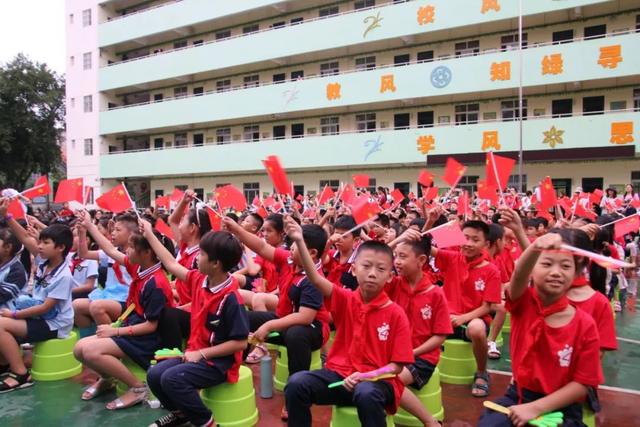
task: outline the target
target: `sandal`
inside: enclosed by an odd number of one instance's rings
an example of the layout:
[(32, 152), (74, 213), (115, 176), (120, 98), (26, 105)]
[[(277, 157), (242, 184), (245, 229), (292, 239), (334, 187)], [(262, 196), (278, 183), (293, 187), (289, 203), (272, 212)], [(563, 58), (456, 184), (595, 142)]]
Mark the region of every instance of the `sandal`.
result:
[(86, 388), (83, 392), (81, 399), (85, 401), (91, 400), (108, 392), (112, 391), (115, 387), (114, 383), (109, 379), (99, 378), (94, 384)]
[(120, 397), (111, 402), (106, 405), (106, 409), (111, 410), (115, 410), (126, 409), (134, 406), (141, 403), (147, 399), (148, 395), (148, 390), (146, 384), (142, 387), (131, 387), (127, 392), (133, 392), (136, 396), (136, 398), (130, 402), (125, 404)]
[(246, 363), (251, 364), (255, 364), (259, 362), (264, 357), (269, 354), (267, 347), (263, 344), (256, 344), (252, 352), (249, 354), (245, 360)]
[[(472, 387), (472, 396), (480, 398), (489, 397), (490, 379), (489, 373), (485, 371), (486, 372), (476, 372), (474, 375), (474, 381)], [(478, 383), (477, 380), (480, 379), (486, 382), (484, 383)], [(476, 393), (479, 391), (480, 393)]]
[[(2, 375), (0, 385), (0, 394), (5, 393), (25, 388), (32, 386), (34, 382), (28, 370), (25, 374), (20, 375), (10, 371)], [(15, 384), (11, 385), (5, 381), (10, 378), (14, 380)]]
[(496, 342), (492, 341), (488, 341), (488, 358), (494, 360), (500, 359), (501, 355), (501, 353), (497, 347)]

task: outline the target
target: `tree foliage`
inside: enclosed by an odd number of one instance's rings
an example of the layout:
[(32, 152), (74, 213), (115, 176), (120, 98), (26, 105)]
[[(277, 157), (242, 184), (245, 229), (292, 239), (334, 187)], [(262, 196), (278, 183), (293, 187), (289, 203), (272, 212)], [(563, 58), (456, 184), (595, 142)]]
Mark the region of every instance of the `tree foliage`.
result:
[(64, 100), (65, 94), (64, 79), (51, 70), (44, 64), (30, 61), (25, 55), (18, 54), (12, 61), (0, 66), (0, 188), (12, 187), (18, 189), (24, 188), (30, 176), (34, 173), (46, 174), (56, 171), (61, 165), (61, 152), (60, 141), (64, 126)]

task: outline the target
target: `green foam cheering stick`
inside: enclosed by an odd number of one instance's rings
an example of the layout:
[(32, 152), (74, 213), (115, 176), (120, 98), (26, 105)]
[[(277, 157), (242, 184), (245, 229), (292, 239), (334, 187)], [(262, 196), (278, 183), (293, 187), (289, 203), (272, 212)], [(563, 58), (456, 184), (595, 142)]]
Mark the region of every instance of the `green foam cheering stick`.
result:
[(174, 358), (182, 358), (184, 354), (183, 353), (182, 351), (176, 348), (170, 349), (164, 348), (156, 351), (154, 356), (155, 360), (162, 360)]
[[(528, 422), (528, 424), (538, 427), (556, 427), (563, 423), (563, 418), (564, 414), (561, 412), (552, 412), (543, 414)], [(503, 406), (490, 401), (484, 401), (483, 404), (485, 407), (494, 411), (502, 413), (509, 416), (511, 412), (509, 408)]]
[(123, 314), (114, 322), (110, 325), (114, 328), (118, 328), (122, 326), (122, 324), (127, 318), (134, 310), (136, 306), (134, 302), (127, 307), (127, 308)]
[[(396, 376), (395, 374), (383, 374), (372, 377), (370, 377), (360, 378), (360, 381), (364, 381), (373, 382), (377, 381), (381, 379), (390, 378), (392, 378)], [(328, 385), (328, 388), (334, 388), (342, 386), (346, 383), (343, 379), (342, 381), (335, 382)]]

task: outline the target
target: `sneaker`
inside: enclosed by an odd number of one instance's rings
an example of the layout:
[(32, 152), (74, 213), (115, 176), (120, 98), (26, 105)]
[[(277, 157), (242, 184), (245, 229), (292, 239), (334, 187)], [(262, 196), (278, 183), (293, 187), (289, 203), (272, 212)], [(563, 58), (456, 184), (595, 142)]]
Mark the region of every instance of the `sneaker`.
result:
[(493, 341), (489, 341), (488, 344), (488, 355), (489, 359), (491, 359), (495, 360), (500, 358), (501, 354), (497, 347), (497, 343)]
[(177, 427), (182, 426), (188, 423), (189, 419), (179, 412), (171, 412), (166, 415), (158, 419), (147, 427)]

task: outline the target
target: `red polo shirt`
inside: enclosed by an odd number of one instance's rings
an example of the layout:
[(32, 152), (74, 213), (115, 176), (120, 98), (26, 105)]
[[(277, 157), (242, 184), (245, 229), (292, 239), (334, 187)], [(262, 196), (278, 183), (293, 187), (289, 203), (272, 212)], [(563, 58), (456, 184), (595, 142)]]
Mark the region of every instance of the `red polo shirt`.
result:
[[(176, 261), (181, 265), (189, 270), (197, 269), (197, 258), (200, 251), (199, 244), (188, 248), (185, 244), (181, 244)], [(175, 285), (178, 295), (179, 305), (184, 305), (191, 302), (191, 289), (188, 284), (176, 278)]]
[(337, 285), (351, 289), (355, 289), (357, 286), (357, 282), (354, 276), (350, 278), (345, 278), (345, 274), (350, 274), (351, 267), (356, 255), (356, 250), (354, 250), (346, 263), (340, 263), (340, 252), (334, 249), (329, 251), (329, 259), (325, 266), (325, 271), (328, 271), (327, 278), (328, 280)]
[[(584, 385), (596, 387), (604, 382), (599, 355), (599, 336), (594, 320), (584, 311), (577, 309), (573, 318), (567, 325), (557, 328), (551, 327), (544, 323), (540, 339), (532, 343), (536, 357), (524, 360), (525, 349), (529, 347), (531, 338), (530, 325), (538, 318), (532, 293), (536, 291), (529, 287), (520, 298), (514, 301), (507, 299), (507, 308), (511, 313), (511, 334), (510, 343), (513, 377), (519, 387), (547, 395), (558, 390), (570, 382), (574, 381)], [(532, 369), (523, 370), (521, 367), (525, 364)]]
[(601, 350), (610, 351), (617, 350), (618, 346), (616, 337), (615, 322), (610, 302), (604, 295), (599, 292), (595, 292), (591, 297), (583, 301), (577, 301), (571, 300), (571, 304), (590, 315), (594, 320), (599, 332)]
[[(208, 277), (196, 270), (190, 270), (185, 283), (191, 286), (192, 303), (191, 308), (191, 332), (186, 351), (194, 351), (218, 345), (231, 340), (246, 340), (249, 333), (249, 322), (242, 299), (238, 292), (238, 282), (232, 275), (224, 282), (212, 288), (207, 287)], [(242, 362), (242, 350), (230, 355), (209, 359), (208, 364), (212, 366), (218, 366), (226, 371), (227, 381), (233, 383), (238, 382), (239, 368)]]
[(277, 282), (278, 278), (275, 271), (275, 267), (273, 263), (257, 255), (253, 261), (261, 267), (261, 275), (262, 279), (266, 282), (266, 292), (272, 292), (278, 288), (278, 284)]
[[(381, 292), (377, 298), (366, 305), (362, 299), (360, 291), (354, 291), (334, 286), (332, 294), (328, 300), (336, 331), (335, 339), (327, 357), (326, 368), (332, 370), (345, 378), (355, 372), (367, 372), (378, 369), (391, 363), (412, 364), (415, 360), (412, 352), (410, 326), (406, 315), (401, 307), (391, 301), (385, 293)], [(393, 386), (395, 397), (394, 405), (387, 408), (388, 413), (395, 413), (405, 386), (396, 378), (384, 379)]]
[[(385, 291), (391, 300), (403, 308), (410, 322), (413, 350), (423, 344), (434, 335), (448, 335), (453, 333), (447, 302), (442, 288), (433, 284), (427, 275), (423, 275), (422, 280), (412, 289), (404, 277), (397, 276), (385, 287)], [(439, 346), (432, 351), (416, 356), (437, 366), (441, 350)]]
[[(125, 303), (127, 307), (135, 303), (135, 312), (142, 318), (149, 320), (157, 320), (160, 316), (163, 307), (175, 307), (171, 286), (160, 262), (146, 270), (142, 270), (138, 264), (131, 264), (127, 255), (124, 261), (124, 268), (132, 278), (127, 298)], [(150, 293), (162, 294), (162, 298), (158, 298), (150, 297)]]

